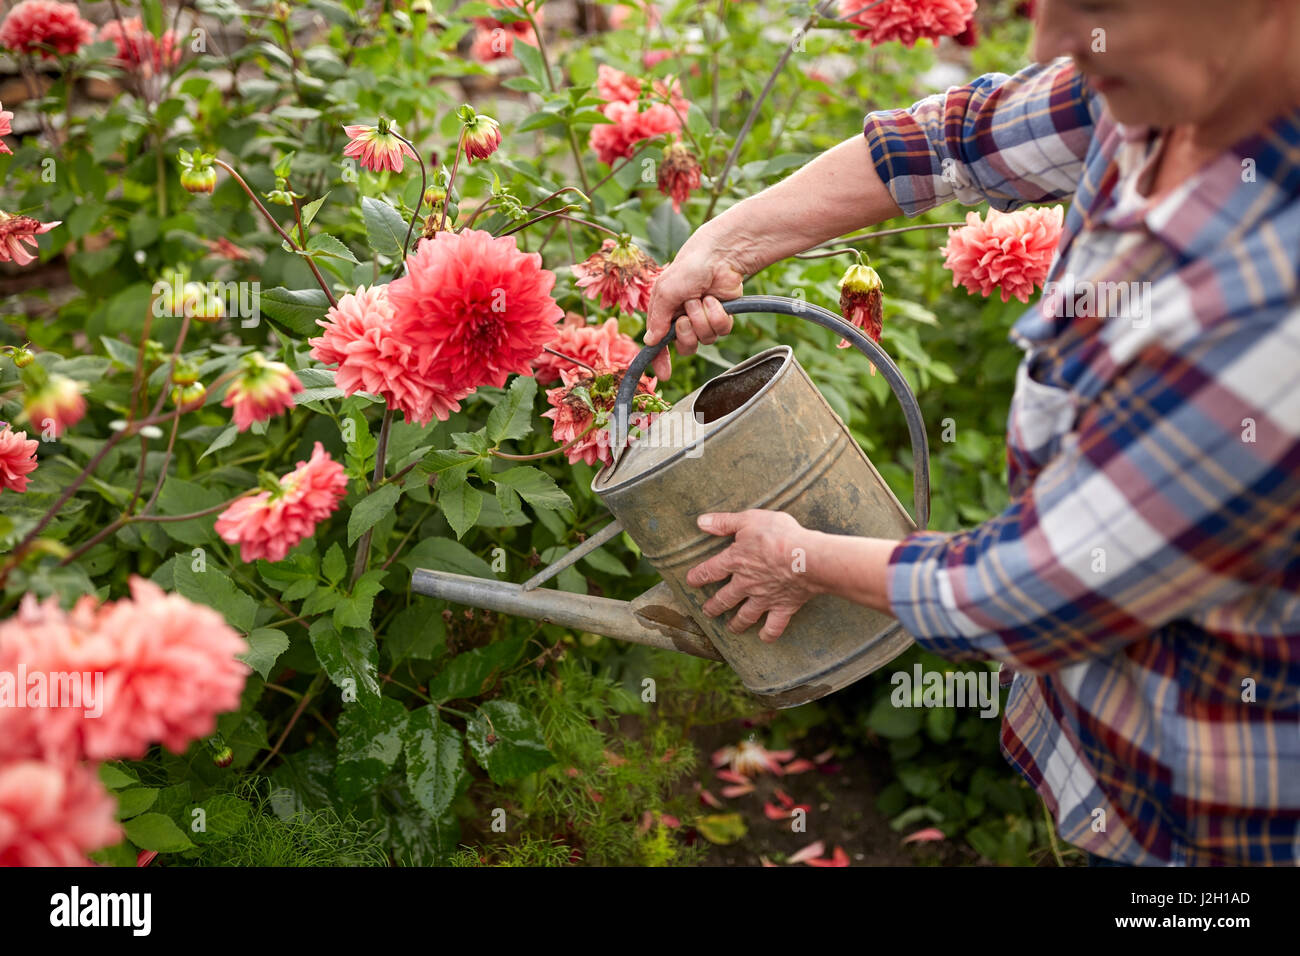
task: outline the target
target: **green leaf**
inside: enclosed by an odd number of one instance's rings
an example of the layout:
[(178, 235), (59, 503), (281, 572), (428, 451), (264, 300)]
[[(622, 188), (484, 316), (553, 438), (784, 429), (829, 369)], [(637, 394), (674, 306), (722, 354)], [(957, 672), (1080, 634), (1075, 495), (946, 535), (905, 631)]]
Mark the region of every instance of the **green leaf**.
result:
[(191, 849), (194, 845), (171, 818), (159, 813), (146, 813), (126, 821), (123, 826), (127, 836), (134, 844), (142, 849), (160, 852), (174, 852)]
[(420, 806), (432, 816), (438, 817), (447, 811), (455, 797), (459, 781), (466, 772), (461, 733), (441, 720), (435, 707), (427, 706), (410, 713), (403, 739), (408, 787)]
[(519, 376), (514, 379), (506, 395), (492, 410), (488, 418), (486, 428), (487, 436), (492, 445), (499, 445), (503, 440), (519, 439), (528, 435), (532, 429), (531, 423), (533, 404), (537, 391), (537, 381), (531, 377)]
[(217, 451), (221, 450), (234, 443), (238, 436), (238, 430), (237, 426), (232, 424), (224, 429), (220, 433), (200, 456), (200, 461)]
[(334, 684), (346, 691), (352, 690), (360, 697), (364, 694), (373, 699), (379, 696), (380, 688), (376, 678), (377, 668), (377, 646), (372, 632), (366, 629), (348, 628), (337, 631), (329, 618), (319, 618), (310, 626), (310, 639), (318, 660)]
[(260, 293), (259, 302), (261, 312), (275, 324), (299, 337), (317, 336), (322, 328), (316, 324), (318, 319), (323, 319), (330, 307), (324, 291), (319, 289), (291, 290), (280, 286)]
[(362, 575), (348, 596), (339, 601), (333, 610), (333, 614), (335, 626), (341, 628), (348, 627), (365, 628), (369, 627), (375, 597), (383, 591), (382, 580), (386, 572), (377, 569)]
[(118, 790), (139, 783), (139, 777), (132, 771), (117, 764), (106, 763), (99, 765), (98, 772), (100, 780), (108, 790)]
[(302, 225), (304, 229), (309, 228), (319, 210), (330, 194), (328, 191), (325, 195), (307, 204), (301, 208)]
[(350, 262), (355, 264), (359, 264), (353, 253), (338, 239), (330, 235), (322, 233), (310, 237), (305, 250), (308, 255), (318, 255), (335, 258)]
[(448, 663), (429, 683), (428, 696), (436, 703), (443, 703), (450, 700), (474, 698), (482, 695), (494, 683), (501, 672), (516, 662), (524, 647), (522, 635), (459, 654)]
[[(444, 516), (455, 533), (458, 539), (476, 522), (482, 506), (482, 494), (465, 481), (439, 489), (438, 502)], [(439, 484), (443, 483), (441, 478)]]
[(434, 660), (445, 646), (445, 635), (446, 625), (441, 614), (424, 602), (418, 602), (398, 612), (389, 623), (383, 635), (384, 646), (393, 667), (407, 659)]
[(132, 788), (117, 792), (118, 805), (117, 816), (118, 821), (129, 819), (142, 813), (154, 804), (158, 796), (158, 790), (153, 788)]
[(347, 571), (347, 560), (341, 546), (335, 541), (328, 550), (321, 565), (321, 571), (327, 581), (333, 583), (340, 582)]
[(234, 836), (242, 830), (250, 817), (252, 809), (248, 803), (231, 794), (216, 794), (199, 804), (197, 808), (203, 811), (201, 816), (190, 813), (190, 829), (193, 841), (201, 845), (218, 843)]
[(257, 628), (250, 633), (247, 639), (251, 650), (240, 658), (260, 674), (264, 680), (269, 679), (271, 670), (278, 658), (289, 646), (289, 639), (281, 630), (267, 628)]
[(407, 722), (407, 711), (399, 702), (389, 698), (381, 698), (374, 707), (349, 706), (344, 710), (339, 720), (338, 756), (335, 777), (340, 797), (351, 803), (361, 796), (378, 788), (387, 772), (393, 765), (402, 749), (402, 738)]
[(374, 252), (387, 256), (400, 256), (408, 229), (408, 225), (396, 209), (387, 203), (372, 197), (362, 197), (362, 212), (365, 223), (368, 243)]
[(343, 391), (335, 385), (335, 371), (326, 369), (304, 368), (295, 373), (304, 387), (302, 391), (294, 394), (294, 405), (304, 405), (309, 403), (343, 397)]
[(725, 845), (737, 842), (747, 834), (747, 827), (741, 814), (737, 813), (707, 815), (696, 820), (695, 825), (701, 835), (714, 844)]
[(347, 542), (350, 547), (358, 538), (382, 519), (392, 512), (401, 494), (401, 488), (395, 484), (386, 484), (379, 487), (364, 498), (354, 507), (348, 521)]
[(549, 89), (551, 85), (545, 71), (544, 63), (538, 50), (527, 43), (515, 43), (514, 48), (514, 53), (524, 68), (527, 74), (538, 83), (539, 87)]
[(868, 728), (883, 737), (890, 739), (899, 739), (912, 736), (920, 730), (922, 722), (922, 709), (915, 707), (895, 707), (891, 699), (891, 695), (885, 695), (878, 699), (868, 714), (865, 721)]
[(398, 561), (411, 570), (421, 567), (486, 578), (495, 578), (490, 565), (459, 542), (450, 538), (427, 538), (420, 542)]
[(595, 570), (604, 573), (622, 577), (630, 576), (630, 571), (613, 555), (602, 548), (598, 548), (583, 557), (583, 562)]
[(514, 703), (500, 700), (493, 700), (484, 704), (467, 722), (466, 737), (471, 751), (478, 762), (488, 773), (492, 781), (498, 784), (517, 779), (553, 764), (555, 759), (546, 746), (540, 726), (534, 717)]
[[(199, 512), (221, 503), (226, 498), (221, 492), (175, 477), (169, 477), (162, 485), (157, 502), (160, 514), (169, 516)], [(217, 517), (214, 513), (185, 521), (172, 521), (160, 523), (163, 530), (173, 540), (190, 545), (204, 545), (215, 538), (213, 527)]]
[(226, 574), (209, 563), (205, 571), (199, 572), (194, 571), (192, 562), (180, 561), (174, 566), (174, 579), (176, 592), (189, 599), (213, 608), (221, 613), (232, 626), (244, 633), (252, 631), (257, 604), (253, 597), (238, 588)]
[(667, 261), (677, 252), (691, 234), (690, 224), (681, 213), (674, 212), (670, 203), (664, 202), (655, 208), (647, 222), (647, 235), (661, 261)]
[(504, 486), (523, 497), (534, 508), (554, 510), (570, 507), (572, 503), (569, 497), (549, 475), (537, 468), (529, 466), (518, 466), (492, 476), (492, 480), (499, 486)]

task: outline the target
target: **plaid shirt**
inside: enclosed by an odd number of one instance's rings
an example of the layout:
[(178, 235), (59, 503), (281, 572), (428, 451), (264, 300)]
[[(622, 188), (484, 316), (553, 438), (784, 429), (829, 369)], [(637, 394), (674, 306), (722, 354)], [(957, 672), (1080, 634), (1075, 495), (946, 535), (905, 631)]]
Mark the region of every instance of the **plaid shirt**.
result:
[(1118, 125), (1065, 58), (1008, 76), (994, 73), (902, 109), (869, 114), (863, 129), (880, 176), (908, 216), (952, 200), (1010, 210), (1024, 204), (1073, 199), (1045, 293), (1057, 282), (1062, 290), (1019, 318), (1009, 337), (1025, 351), (1009, 415), (1007, 441), (1011, 504), (1002, 514), (959, 534), (919, 530), (901, 541), (890, 557), (887, 588), (893, 612), (921, 646), (948, 658), (999, 660), (1015, 670), (1001, 735), (1003, 753), (1047, 800), (1063, 839), (1106, 858), (1142, 865), (1295, 864), (1300, 857), (1300, 368), (1300, 108), (1232, 147), (1166, 197), (1150, 204), (1135, 188), (1158, 141), (1157, 131)]

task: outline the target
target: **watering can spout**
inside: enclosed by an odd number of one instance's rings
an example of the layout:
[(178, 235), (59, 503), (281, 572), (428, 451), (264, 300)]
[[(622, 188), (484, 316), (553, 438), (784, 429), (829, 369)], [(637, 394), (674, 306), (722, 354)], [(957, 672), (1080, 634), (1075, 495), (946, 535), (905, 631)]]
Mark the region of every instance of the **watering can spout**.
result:
[(543, 588), (526, 589), (519, 584), (418, 568), (412, 577), (412, 588), (416, 593), (456, 603), (532, 619), (662, 649), (679, 651), (702, 658), (719, 661), (723, 658), (686, 610), (679, 605), (667, 584), (662, 582), (630, 602)]

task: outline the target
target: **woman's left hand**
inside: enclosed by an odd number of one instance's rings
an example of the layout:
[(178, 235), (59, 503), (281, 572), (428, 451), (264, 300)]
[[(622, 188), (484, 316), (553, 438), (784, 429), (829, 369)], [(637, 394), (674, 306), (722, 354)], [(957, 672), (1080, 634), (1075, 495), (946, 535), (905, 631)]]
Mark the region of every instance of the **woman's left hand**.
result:
[(734, 542), (722, 552), (694, 567), (687, 573), (686, 582), (694, 587), (731, 578), (703, 607), (705, 614), (716, 616), (739, 605), (727, 627), (738, 634), (768, 615), (758, 637), (765, 642), (773, 642), (782, 634), (792, 616), (819, 591), (806, 569), (810, 543), (817, 533), (801, 526), (796, 519), (783, 512), (752, 509), (743, 512), (702, 514), (697, 518), (700, 529), (715, 535), (734, 535)]

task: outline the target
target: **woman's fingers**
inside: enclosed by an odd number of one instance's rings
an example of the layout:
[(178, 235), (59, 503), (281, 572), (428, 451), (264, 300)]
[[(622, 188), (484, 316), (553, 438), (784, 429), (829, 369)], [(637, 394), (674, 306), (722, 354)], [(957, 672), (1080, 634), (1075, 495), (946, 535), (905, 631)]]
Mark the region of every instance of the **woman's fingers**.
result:
[(671, 374), (670, 346), (665, 346), (656, 354), (651, 363), (651, 367), (657, 379), (661, 382), (669, 378)]
[(709, 344), (730, 333), (733, 322), (732, 316), (725, 311), (720, 301), (713, 296), (706, 296), (703, 300), (704, 313), (711, 331), (711, 337), (706, 339), (701, 335), (700, 340)]
[(765, 612), (758, 605), (756, 599), (750, 598), (743, 603), (729, 621), (728, 628), (735, 633), (740, 633), (751, 627), (758, 622)]
[(692, 355), (699, 344), (693, 321), (688, 312), (688, 315), (678, 317), (676, 321), (676, 342), (678, 354), (684, 356)]

